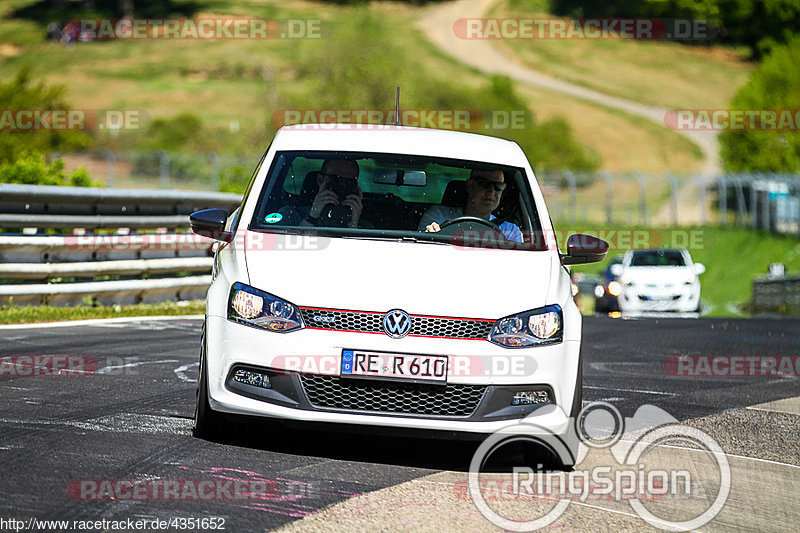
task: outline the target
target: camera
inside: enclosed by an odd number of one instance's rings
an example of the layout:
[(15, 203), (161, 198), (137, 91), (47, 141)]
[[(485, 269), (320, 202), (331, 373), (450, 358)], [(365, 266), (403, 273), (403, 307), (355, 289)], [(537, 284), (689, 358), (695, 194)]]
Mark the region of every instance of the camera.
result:
[[(352, 217), (352, 212), (351, 207), (331, 204), (327, 204), (323, 209), (320, 215), (320, 225), (336, 227), (343, 227), (348, 225)], [(329, 179), (327, 188), (336, 194), (340, 202), (344, 200), (348, 195), (357, 193), (357, 181), (354, 179), (336, 177)]]
[(332, 191), (336, 194), (340, 201), (344, 200), (348, 195), (356, 193), (357, 189), (357, 183), (355, 179), (341, 178), (330, 178), (328, 184), (328, 189)]
[(352, 211), (350, 207), (338, 205), (328, 204), (323, 209), (319, 218), (319, 225), (333, 227), (344, 227), (348, 225), (352, 217)]

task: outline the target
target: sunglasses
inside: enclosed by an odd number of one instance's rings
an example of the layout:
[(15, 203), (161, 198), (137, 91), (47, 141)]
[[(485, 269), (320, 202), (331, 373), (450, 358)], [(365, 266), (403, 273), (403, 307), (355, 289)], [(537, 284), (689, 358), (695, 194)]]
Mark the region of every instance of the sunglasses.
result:
[(507, 186), (505, 183), (501, 182), (492, 181), (485, 178), (474, 178), (475, 182), (485, 190), (492, 190), (495, 192), (503, 192)]

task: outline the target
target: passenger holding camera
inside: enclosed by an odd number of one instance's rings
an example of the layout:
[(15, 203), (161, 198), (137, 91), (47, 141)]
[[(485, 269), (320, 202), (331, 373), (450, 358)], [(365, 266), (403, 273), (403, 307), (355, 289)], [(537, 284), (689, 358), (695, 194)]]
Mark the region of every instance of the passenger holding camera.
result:
[(320, 174), (317, 179), (319, 190), (314, 199), (308, 213), (299, 224), (303, 226), (325, 226), (358, 228), (363, 207), (362, 203), (363, 193), (358, 184), (359, 166), (354, 160), (334, 159), (324, 161)]

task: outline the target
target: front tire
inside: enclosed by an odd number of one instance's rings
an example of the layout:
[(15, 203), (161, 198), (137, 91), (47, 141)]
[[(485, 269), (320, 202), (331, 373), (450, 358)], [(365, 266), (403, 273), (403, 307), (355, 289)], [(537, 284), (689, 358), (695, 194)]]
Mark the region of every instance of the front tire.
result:
[(197, 390), (193, 434), (196, 437), (212, 441), (217, 440), (225, 433), (226, 427), (226, 422), (224, 414), (214, 411), (210, 406), (208, 390), (208, 375), (205, 332), (205, 326), (204, 324), (201, 342), (200, 369)]

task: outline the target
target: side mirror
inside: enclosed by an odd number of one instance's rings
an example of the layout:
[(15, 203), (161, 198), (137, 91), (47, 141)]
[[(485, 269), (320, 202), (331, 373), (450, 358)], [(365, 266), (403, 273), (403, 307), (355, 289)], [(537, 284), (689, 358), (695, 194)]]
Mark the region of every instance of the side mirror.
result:
[(189, 218), (191, 230), (198, 235), (216, 240), (226, 242), (231, 242), (234, 234), (225, 230), (228, 215), (226, 211), (221, 209), (207, 209), (192, 213)]
[(569, 237), (567, 244), (567, 254), (561, 256), (561, 261), (562, 265), (584, 264), (602, 261), (606, 256), (610, 245), (605, 241), (594, 236), (582, 234), (574, 234)]
[(704, 273), (705, 273), (706, 269), (704, 265), (701, 263), (694, 263), (694, 270), (696, 275), (700, 275)]
[(623, 272), (623, 268), (622, 264), (617, 263), (610, 266), (610, 273), (615, 277), (619, 278), (622, 274)]

